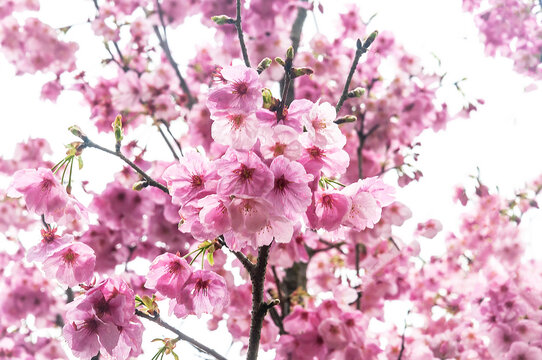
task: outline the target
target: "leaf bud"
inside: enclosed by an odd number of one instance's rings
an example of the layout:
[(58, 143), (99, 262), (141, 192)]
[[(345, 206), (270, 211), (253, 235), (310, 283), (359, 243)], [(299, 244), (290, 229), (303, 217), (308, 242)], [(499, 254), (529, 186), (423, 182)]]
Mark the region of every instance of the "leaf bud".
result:
[(230, 17), (226, 15), (217, 15), (219, 16), (215, 16), (211, 17), (211, 20), (217, 24), (217, 25), (232, 24), (236, 21)]

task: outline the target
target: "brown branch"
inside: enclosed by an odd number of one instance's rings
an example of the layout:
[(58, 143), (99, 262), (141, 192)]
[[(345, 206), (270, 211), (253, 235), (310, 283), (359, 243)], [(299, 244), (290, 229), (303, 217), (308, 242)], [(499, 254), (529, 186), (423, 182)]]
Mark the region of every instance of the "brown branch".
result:
[(182, 148), (180, 143), (175, 137), (172, 133), (168, 122), (162, 119), (160, 120), (159, 120), (165, 127), (167, 131), (175, 143), (182, 157), (183, 156), (184, 156)]
[(139, 174), (141, 175), (146, 182), (147, 186), (152, 186), (157, 188), (168, 194), (170, 193), (167, 187), (153, 179), (134, 163), (130, 160), (123, 154), (119, 150), (118, 152), (110, 150), (97, 144), (90, 140), (87, 136), (82, 134), (80, 137), (83, 141), (82, 148), (94, 148), (102, 151), (117, 157), (122, 160)]
[(173, 147), (162, 130), (159, 124), (157, 123), (156, 122), (156, 127), (157, 127), (159, 132), (166, 143), (172, 154), (174, 158), (178, 161), (180, 160), (179, 157), (175, 151)]
[(159, 43), (165, 54), (168, 61), (173, 68), (176, 75), (179, 80), (180, 85), (184, 93), (188, 99), (187, 108), (191, 109), (193, 105), (198, 101), (193, 97), (187, 84), (179, 69), (177, 62), (174, 59), (171, 52), (167, 38), (166, 27), (163, 17), (163, 12), (160, 5), (159, 0), (156, 0), (157, 10), (159, 17), (164, 34), (163, 38), (158, 27), (159, 26), (154, 25), (153, 28), (156, 35), (159, 41)]
[(270, 245), (260, 246), (258, 253), (258, 258), (257, 263), (251, 274), (252, 288), (252, 303), (251, 322), (247, 355), (247, 360), (255, 360), (257, 359), (263, 321), (269, 309), (277, 303), (264, 303), (263, 298), (264, 284), (267, 264), (269, 255)]
[[(307, 16), (307, 9), (303, 7), (298, 7), (297, 11), (297, 15), (292, 26), (290, 34), (290, 38), (293, 50), (294, 56), (296, 55), (300, 44), (302, 29)], [(285, 96), (286, 105), (288, 105), (294, 100), (295, 94), (295, 88), (293, 83), (288, 85), (288, 90)], [(281, 89), (284, 89), (286, 77), (282, 77), (284, 78), (280, 81)], [(307, 2), (309, 0), (302, 0), (303, 2)]]
[(244, 62), (247, 67), (251, 67), (250, 61), (248, 55), (248, 53), (244, 39), (244, 36), (242, 28), (241, 5), (241, 0), (236, 0), (236, 18), (234, 24), (236, 28), (238, 35), (239, 40), (242, 54)]
[(180, 340), (183, 340), (189, 343), (193, 346), (200, 351), (211, 355), (217, 359), (222, 360), (227, 360), (226, 358), (218, 353), (214, 350), (206, 346), (194, 339), (185, 334), (180, 331), (162, 320), (159, 315), (155, 316), (151, 316), (141, 311), (136, 309), (135, 314), (140, 317), (144, 318), (155, 323), (160, 326), (176, 334)]
[(345, 100), (347, 99), (348, 95), (348, 90), (355, 71), (358, 64), (359, 60), (363, 54), (367, 52), (370, 46), (373, 43), (378, 33), (379, 32), (372, 32), (362, 45), (361, 39), (357, 39), (357, 47), (355, 55), (346, 81), (340, 98), (336, 106), (336, 112), (339, 113)]

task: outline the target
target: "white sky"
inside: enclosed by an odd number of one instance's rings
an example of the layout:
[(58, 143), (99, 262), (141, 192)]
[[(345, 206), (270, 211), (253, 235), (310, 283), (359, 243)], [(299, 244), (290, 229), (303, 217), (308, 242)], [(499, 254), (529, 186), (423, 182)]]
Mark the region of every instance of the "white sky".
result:
[[(479, 165), (483, 181), (491, 187), (498, 186), (502, 192), (509, 195), (542, 172), (542, 125), (540, 109), (542, 90), (525, 93), (524, 88), (533, 82), (529, 79), (512, 72), (512, 60), (486, 57), (471, 15), (461, 12), (461, 0), (436, 1), (432, 0), (380, 0), (376, 1), (360, 1), (364, 20), (377, 12), (368, 29), (390, 30), (410, 52), (426, 60), (429, 67), (437, 63), (431, 54), (435, 54), (442, 60), (442, 70), (448, 73), (449, 86), (438, 94), (457, 110), (461, 107), (460, 97), (450, 84), (465, 77), (462, 88), (471, 99), (482, 98), (486, 101), (470, 119), (455, 120), (449, 123), (445, 132), (426, 131), (420, 138), (422, 145), (418, 167), (424, 174), (422, 180), (399, 191), (398, 198), (412, 209), (414, 217), (400, 233), (406, 241), (416, 224), (431, 218), (437, 218), (444, 224), (445, 230), (454, 230), (458, 223), (458, 215), (462, 209), (451, 201), (454, 184), (472, 184), (469, 179)], [(41, 84), (52, 78), (44, 75), (15, 77), (13, 68), (0, 55), (0, 106), (1, 110), (0, 153), (2, 157), (10, 156), (16, 143), (30, 137), (44, 137), (49, 140), (58, 159), (62, 156), (64, 144), (75, 140), (66, 130), (69, 125), (78, 124), (86, 131), (93, 135), (88, 120), (90, 110), (82, 105), (79, 94), (69, 93), (62, 94), (57, 104), (39, 101)], [(52, 0), (43, 2), (40, 18), (57, 27), (83, 22), (94, 13), (91, 2), (79, 0)], [(120, 166), (120, 162), (101, 153), (89, 151), (84, 154), (85, 166), (79, 178), (89, 180), (101, 189)], [(226, 354), (231, 338), (222, 331), (206, 339), (204, 323), (188, 320), (182, 328), (205, 343), (213, 345), (217, 351)], [(88, 28), (84, 25), (74, 27), (68, 34), (74, 38), (85, 39), (80, 54), (85, 64), (97, 64), (96, 54), (101, 54), (101, 44), (88, 37)], [(539, 212), (532, 212), (523, 220), (527, 227), (525, 238), (529, 243), (529, 249), (541, 253), (540, 239), (542, 218)], [(181, 64), (194, 53), (190, 49), (204, 38), (210, 38), (208, 33), (196, 37), (192, 31), (190, 37), (180, 36), (182, 40), (170, 41), (173, 46), (174, 54)], [(344, 1), (323, 1), (327, 16), (316, 16), (321, 32), (332, 31), (331, 13), (341, 11)], [(170, 155), (157, 133), (149, 131), (141, 134), (149, 145), (149, 155), (157, 158), (164, 154)], [(442, 250), (442, 233), (437, 239), (421, 241), (424, 256)], [(306, 31), (315, 32), (314, 19), (309, 13), (306, 22)], [(103, 144), (112, 146), (111, 138), (93, 136)], [(170, 336), (165, 330), (156, 329), (151, 338), (161, 335)], [(233, 348), (228, 358), (238, 353), (238, 347)], [(96, 75), (102, 71), (99, 66), (94, 68)], [(182, 28), (173, 35), (190, 28), (190, 25)], [(172, 320), (176, 325), (181, 320)]]

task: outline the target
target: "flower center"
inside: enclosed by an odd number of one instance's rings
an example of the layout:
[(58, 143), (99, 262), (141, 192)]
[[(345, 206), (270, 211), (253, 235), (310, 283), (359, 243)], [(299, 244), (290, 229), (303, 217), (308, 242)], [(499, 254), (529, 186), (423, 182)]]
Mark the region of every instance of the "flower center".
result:
[(313, 159), (317, 159), (321, 158), (323, 154), (323, 150), (315, 146), (312, 147), (307, 149), (306, 150), (311, 158)]
[(291, 181), (286, 180), (283, 174), (280, 178), (275, 179), (275, 188), (283, 192), (284, 190), (290, 182)]
[(182, 268), (182, 267), (179, 261), (173, 261), (169, 263), (168, 268), (168, 272), (172, 274), (175, 274), (179, 272)]
[(70, 249), (68, 249), (63, 255), (63, 259), (66, 264), (71, 265), (73, 264), (78, 257), (79, 255), (74, 252)]
[(233, 83), (233, 89), (232, 93), (241, 96), (245, 95), (248, 91), (248, 87), (246, 83), (242, 81), (238, 81)]
[(247, 181), (247, 180), (251, 180), (254, 172), (255, 170), (255, 168), (248, 168), (245, 164), (241, 164), (241, 166), (240, 168), (233, 171), (233, 172), (244, 180)]
[(52, 180), (48, 179), (44, 179), (41, 183), (41, 191), (45, 192), (49, 192), (50, 191), (54, 184)]
[(286, 144), (279, 143), (277, 142), (273, 148), (275, 158), (276, 157), (280, 155), (283, 155), (286, 147)]
[(191, 177), (191, 181), (190, 181), (192, 186), (195, 187), (199, 187), (203, 185), (203, 179), (198, 175), (192, 175)]
[(231, 123), (232, 128), (237, 129), (239, 129), (244, 123), (244, 116), (240, 114), (236, 114), (238, 115), (233, 115), (229, 117), (230, 125)]
[(332, 208), (333, 206), (333, 198), (329, 195), (325, 194), (327, 195), (323, 195), (322, 198), (321, 202), (324, 206), (328, 208)]
[(200, 278), (196, 283), (195, 286), (195, 293), (197, 294), (201, 291), (206, 297), (208, 293), (209, 283), (210, 285), (210, 280), (204, 280)]
[(53, 242), (56, 239), (60, 238), (60, 236), (56, 235), (57, 228), (52, 228), (49, 230), (42, 229), (41, 232), (42, 238), (42, 242), (49, 243)]

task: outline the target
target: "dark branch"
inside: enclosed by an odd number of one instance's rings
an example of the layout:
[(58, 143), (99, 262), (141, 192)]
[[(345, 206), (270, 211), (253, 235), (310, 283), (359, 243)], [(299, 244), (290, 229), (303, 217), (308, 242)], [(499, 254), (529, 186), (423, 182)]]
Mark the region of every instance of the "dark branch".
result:
[(156, 123), (156, 127), (157, 127), (162, 137), (166, 143), (171, 152), (173, 156), (176, 160), (179, 160), (179, 158), (173, 147), (164, 133), (158, 123)]
[(165, 54), (170, 64), (173, 68), (179, 81), (181, 87), (188, 100), (187, 106), (189, 110), (197, 102), (192, 95), (188, 86), (186, 82), (179, 69), (178, 65), (174, 59), (171, 52), (167, 38), (166, 27), (163, 17), (163, 12), (160, 5), (159, 0), (156, 0), (157, 8), (158, 13), (163, 31), (163, 38), (157, 25), (153, 26), (154, 31), (159, 41), (159, 43)]
[(255, 360), (257, 359), (263, 321), (269, 309), (277, 303), (265, 303), (263, 300), (264, 284), (267, 264), (269, 255), (270, 245), (259, 247), (257, 264), (251, 274), (252, 288), (252, 301), (251, 324), (249, 338), (249, 342), (247, 354), (247, 360)]
[(188, 336), (167, 323), (162, 320), (159, 316), (151, 316), (147, 314), (136, 309), (135, 314), (140, 317), (144, 318), (155, 323), (160, 326), (176, 334), (180, 340), (183, 340), (189, 343), (193, 346), (200, 351), (211, 355), (217, 359), (222, 360), (227, 360), (225, 357), (219, 354), (214, 350), (206, 346), (194, 339)]
[(223, 235), (220, 235), (217, 239), (221, 245), (225, 247), (237, 257), (237, 258), (248, 272), (250, 275), (253, 272), (256, 265), (249, 260), (243, 253), (230, 249), (226, 243), (225, 242)]
[(95, 148), (119, 158), (122, 160), (139, 174), (141, 175), (146, 182), (148, 186), (152, 186), (158, 188), (164, 192), (169, 194), (167, 187), (153, 179), (134, 163), (130, 160), (123, 154), (120, 151), (116, 152), (103, 147), (91, 141), (87, 136), (83, 135), (80, 137), (83, 141), (82, 147)]
[(172, 133), (168, 122), (162, 119), (160, 121), (165, 127), (167, 131), (175, 143), (182, 157), (183, 156), (184, 156), (182, 148), (180, 143), (175, 137)]
[(358, 38), (357, 44), (357, 48), (354, 59), (351, 66), (350, 71), (344, 86), (342, 94), (336, 106), (336, 111), (338, 114), (341, 108), (344, 102), (348, 96), (348, 90), (353, 76), (359, 61), (362, 55), (367, 52), (370, 46), (375, 39), (378, 33), (375, 31), (367, 38), (363, 44)]
[(251, 67), (250, 61), (248, 55), (248, 53), (244, 39), (244, 36), (242, 28), (241, 5), (241, 0), (237, 0), (236, 3), (236, 17), (235, 22), (234, 24), (237, 30), (239, 40), (242, 54), (244, 62), (247, 67)]

